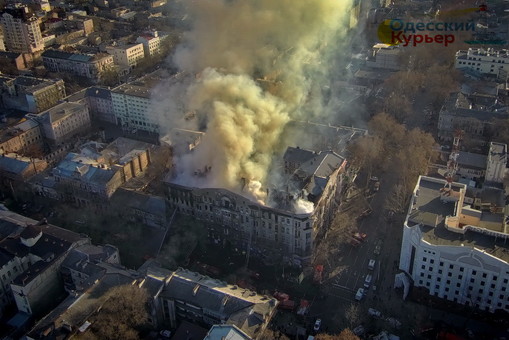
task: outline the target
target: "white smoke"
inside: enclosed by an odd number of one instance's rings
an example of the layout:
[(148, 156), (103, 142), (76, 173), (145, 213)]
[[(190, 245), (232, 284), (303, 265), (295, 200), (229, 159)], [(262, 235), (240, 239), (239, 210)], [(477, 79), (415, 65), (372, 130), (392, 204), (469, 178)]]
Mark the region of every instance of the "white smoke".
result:
[(307, 214), (312, 213), (314, 209), (314, 204), (311, 202), (300, 198), (295, 201), (294, 202), (294, 208), (296, 213), (299, 214)]
[(177, 162), (177, 181), (189, 185), (227, 188), (235, 190), (240, 188), (242, 181), (247, 184), (243, 189), (263, 201), (266, 195), (260, 183), (265, 183), (273, 155), (279, 152), (285, 147), (280, 140), (286, 124), (293, 118), (306, 118), (309, 111), (305, 110), (322, 84), (313, 83), (328, 72), (323, 57), (328, 48), (341, 43), (347, 30), (351, 0), (211, 0), (203, 1), (185, 0), (189, 17), (192, 21), (192, 29), (184, 35), (184, 41), (177, 49), (173, 61), (181, 71), (191, 76), (175, 85), (162, 86), (158, 90), (158, 102), (153, 109), (162, 116), (161, 126), (170, 129), (174, 127), (200, 128), (206, 132), (199, 146), (190, 154), (182, 156)]

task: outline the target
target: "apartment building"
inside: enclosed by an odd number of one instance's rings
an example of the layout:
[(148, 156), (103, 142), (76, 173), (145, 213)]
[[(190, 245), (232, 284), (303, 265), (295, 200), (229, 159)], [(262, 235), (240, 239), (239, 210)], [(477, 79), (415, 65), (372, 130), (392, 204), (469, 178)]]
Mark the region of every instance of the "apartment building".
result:
[(133, 68), (137, 65), (139, 61), (145, 57), (143, 44), (140, 43), (136, 44), (121, 46), (110, 46), (106, 47), (106, 51), (113, 56), (115, 64), (126, 67)]
[[(287, 187), (262, 189), (267, 191), (269, 204), (265, 205), (249, 197), (245, 180), (239, 178), (239, 190), (231, 190), (216, 188), (197, 188), (184, 185), (177, 179), (167, 178), (168, 201), (171, 207), (176, 208), (180, 213), (190, 215), (207, 223), (208, 235), (214, 242), (249, 251), (251, 255), (259, 257), (268, 262), (282, 259), (298, 265), (308, 263), (311, 259), (314, 247), (314, 240), (319, 233), (323, 233), (332, 220), (333, 213), (339, 204), (341, 195), (343, 176), (346, 166), (346, 159), (332, 151), (316, 152), (299, 148), (289, 147), (283, 156), (285, 183), (289, 183)], [(210, 168), (195, 171), (193, 175), (205, 179)], [(287, 191), (290, 186), (294, 192)], [(307, 205), (304, 210), (300, 204)]]
[(117, 124), (121, 126), (124, 131), (135, 132), (139, 130), (155, 133), (159, 133), (159, 122), (156, 115), (150, 113), (151, 97), (151, 85), (142, 79), (134, 82), (122, 85), (111, 90), (111, 98), (113, 107), (113, 111), (117, 121)]
[(66, 102), (59, 104), (48, 110), (36, 115), (31, 115), (34, 119), (40, 123), (44, 136), (50, 145), (56, 145), (68, 140), (70, 138), (79, 134), (87, 132), (91, 126), (90, 115), (87, 105), (78, 103)]
[(3, 82), (1, 86), (2, 90), (2, 97), (5, 107), (21, 110), (31, 113), (38, 113), (48, 109), (56, 105), (61, 100), (66, 97), (64, 81), (61, 79), (46, 79), (24, 76), (20, 76)]
[(483, 74), (490, 74), (498, 76), (502, 74), (508, 74), (505, 72), (509, 71), (509, 50), (505, 49), (483, 48), (470, 48), (467, 50), (460, 50), (456, 52), (455, 63), (455, 68), (460, 69), (465, 69), (477, 72)]
[(94, 55), (90, 54), (84, 54), (72, 53), (56, 50), (47, 50), (42, 53), (42, 57), (43, 63), (46, 69), (52, 72), (62, 72), (84, 77), (97, 81), (101, 78), (103, 72), (111, 69), (114, 63), (113, 56), (99, 53)]
[(162, 52), (161, 49), (162, 42), (169, 36), (161, 32), (153, 31), (146, 34), (142, 35), (137, 38), (136, 42), (143, 44), (144, 49), (144, 53), (146, 57), (156, 55)]
[(445, 180), (421, 176), (415, 187), (403, 229), (403, 235), (399, 267), (411, 280), (415, 289), (419, 289), (442, 299), (492, 312), (499, 310), (509, 311), (509, 254), (507, 217), (504, 213), (506, 208), (503, 190), (490, 188), (473, 198), (468, 196), (466, 184), (453, 183), (449, 189)]
[(4, 311), (6, 307), (14, 303), (19, 311), (39, 317), (48, 312), (47, 308), (53, 308), (54, 300), (63, 290), (63, 286), (60, 282), (59, 273), (60, 265), (70, 250), (81, 245), (90, 243), (90, 239), (70, 231), (48, 224), (44, 221), (38, 222), (28, 218), (9, 211), (0, 211), (0, 313)]
[(85, 95), (92, 119), (103, 121), (115, 124), (117, 123), (113, 108), (113, 106), (110, 89), (108, 88), (94, 86), (87, 89)]
[(14, 5), (3, 10), (0, 14), (0, 24), (2, 28), (5, 46), (8, 51), (12, 52), (27, 53), (27, 54), (34, 53), (44, 50), (44, 45), (38, 19), (33, 11), (29, 9), (29, 7), (22, 5)]

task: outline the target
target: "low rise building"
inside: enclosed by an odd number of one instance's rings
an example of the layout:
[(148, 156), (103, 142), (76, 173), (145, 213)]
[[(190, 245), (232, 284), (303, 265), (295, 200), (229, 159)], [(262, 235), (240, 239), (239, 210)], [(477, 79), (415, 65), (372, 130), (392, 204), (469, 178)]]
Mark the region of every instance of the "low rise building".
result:
[(97, 81), (99, 80), (104, 72), (111, 69), (114, 63), (113, 56), (99, 53), (94, 55), (73, 53), (55, 50), (47, 50), (42, 53), (42, 59), (45, 67), (48, 71), (55, 72), (61, 72), (84, 77)]
[(430, 295), (460, 304), (492, 312), (498, 310), (509, 311), (509, 247), (507, 242), (509, 229), (505, 212), (507, 208), (502, 190), (489, 188), (474, 198), (467, 196), (467, 188), (465, 184), (453, 183), (449, 186), (445, 180), (421, 176), (414, 190), (404, 225), (399, 267), (407, 276), (416, 289), (426, 292)]
[(217, 324), (228, 324), (236, 327), (253, 339), (261, 339), (262, 334), (276, 311), (277, 302), (274, 298), (260, 295), (255, 292), (244, 289), (180, 268), (164, 280), (162, 288), (155, 297), (159, 302), (164, 321), (169, 323), (173, 329), (177, 326), (177, 322), (183, 319), (187, 319), (193, 322), (210, 326)]
[(500, 74), (506, 75), (509, 70), (509, 53), (507, 49), (481, 48), (470, 48), (467, 50), (460, 50), (456, 53), (455, 66), (458, 69), (462, 69), (476, 71), (482, 74), (489, 74), (497, 76), (502, 75)]
[(373, 68), (379, 69), (383, 69), (392, 70), (396, 71), (401, 69), (400, 58), (401, 51), (401, 47), (397, 45), (391, 45), (379, 43), (373, 46), (372, 50), (372, 54), (367, 58), (366, 66)]
[(484, 178), (486, 171), (487, 159), (486, 155), (467, 152), (460, 151), (457, 162), (458, 166), (457, 174), (462, 177), (467, 178), (471, 180), (481, 180), (481, 178)]
[(38, 173), (44, 171), (47, 167), (47, 162), (42, 159), (24, 157), (14, 153), (9, 154), (2, 154), (0, 157), (0, 185), (11, 190), (15, 187), (19, 185)]
[(55, 106), (52, 108), (39, 114), (30, 116), (40, 123), (44, 136), (50, 145), (56, 145), (66, 141), (75, 136), (81, 134), (88, 132), (91, 126), (90, 115), (87, 105), (77, 103), (65, 102)]
[[(99, 206), (104, 207), (104, 201), (109, 199), (121, 185), (140, 175), (147, 169), (151, 160), (150, 156), (152, 145), (150, 144), (124, 138), (119, 138), (110, 144), (107, 148), (96, 154), (92, 154), (84, 150), (82, 154), (70, 153), (52, 170), (52, 180), (45, 178), (39, 178), (31, 184), (36, 194), (43, 195), (49, 194), (51, 198), (53, 192), (59, 193), (57, 199), (69, 201), (79, 205), (88, 206)], [(160, 222), (155, 216), (154, 223)]]
[(145, 57), (143, 44), (140, 43), (136, 44), (121, 46), (110, 46), (106, 47), (106, 51), (113, 56), (115, 64), (121, 66), (133, 68)]
[(39, 123), (33, 119), (25, 119), (21, 122), (17, 124), (0, 131), (0, 154), (15, 153), (24, 154), (22, 153), (28, 152), (34, 149), (42, 149), (44, 145), (43, 138)]
[[(17, 52), (7, 52), (0, 50), (0, 66), (1, 64), (5, 73), (12, 73), (8, 71), (21, 70), (26, 70), (27, 66), (22, 54)], [(1, 50), (1, 45), (0, 48)]]

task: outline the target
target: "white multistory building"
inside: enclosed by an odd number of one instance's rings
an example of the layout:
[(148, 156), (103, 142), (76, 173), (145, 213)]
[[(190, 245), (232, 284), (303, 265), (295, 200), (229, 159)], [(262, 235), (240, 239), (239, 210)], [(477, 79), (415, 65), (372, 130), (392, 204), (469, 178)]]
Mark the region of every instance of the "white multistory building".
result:
[(139, 36), (136, 41), (138, 43), (142, 43), (145, 51), (145, 56), (153, 56), (158, 54), (162, 52), (161, 48), (163, 41), (169, 36), (166, 34), (161, 34), (161, 32), (155, 31)]
[(35, 15), (27, 6), (18, 5), (13, 7), (6, 8), (0, 15), (0, 24), (2, 28), (5, 46), (8, 51), (23, 53), (34, 53), (44, 50), (44, 44), (38, 18)]
[(467, 50), (460, 50), (456, 52), (455, 63), (455, 67), (458, 69), (467, 69), (481, 73), (499, 75), (501, 71), (505, 72), (509, 71), (509, 50), (505, 49), (501, 49), (497, 50), (493, 48), (484, 49), (482, 48), (470, 48)]
[(117, 124), (121, 126), (124, 131), (133, 133), (140, 130), (152, 133), (159, 133), (159, 123), (158, 116), (152, 111), (150, 111), (151, 99), (151, 90), (153, 85), (156, 84), (159, 78), (156, 76), (147, 76), (130, 83), (119, 86), (111, 90), (111, 100), (113, 111)]
[(131, 68), (136, 66), (139, 62), (139, 61), (145, 57), (143, 43), (137, 43), (137, 44), (121, 46), (110, 46), (106, 47), (106, 51), (113, 56), (115, 64), (122, 66)]
[(506, 208), (503, 190), (490, 188), (473, 199), (466, 195), (467, 189), (465, 184), (453, 183), (451, 189), (445, 188), (446, 180), (421, 176), (414, 190), (404, 227), (400, 258), (399, 269), (406, 273), (416, 287), (427, 290), (429, 294), (440, 298), (492, 312), (499, 310), (509, 311), (509, 256), (508, 229), (504, 212)]

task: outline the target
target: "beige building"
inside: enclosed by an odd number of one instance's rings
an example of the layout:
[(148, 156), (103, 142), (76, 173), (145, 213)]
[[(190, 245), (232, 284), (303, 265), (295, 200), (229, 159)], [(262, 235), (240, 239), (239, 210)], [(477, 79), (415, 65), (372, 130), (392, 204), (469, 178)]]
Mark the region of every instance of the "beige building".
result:
[(139, 43), (137, 44), (122, 46), (110, 46), (106, 47), (106, 51), (113, 56), (115, 64), (121, 66), (133, 68), (137, 65), (139, 61), (145, 57), (143, 44)]
[(8, 51), (24, 53), (33, 53), (41, 51), (44, 49), (44, 45), (38, 19), (34, 13), (26, 6), (16, 6), (7, 8), (0, 14), (0, 23), (2, 27), (4, 40), (5, 45)]
[(78, 134), (86, 132), (90, 129), (91, 125), (90, 117), (88, 108), (86, 104), (65, 102), (55, 106), (49, 110), (43, 112), (39, 114), (31, 116), (41, 124), (43, 134), (47, 141), (52, 145), (59, 144)]
[(0, 154), (7, 153), (20, 153), (22, 154), (34, 147), (38, 147), (42, 149), (43, 145), (43, 137), (40, 128), (40, 124), (33, 119), (28, 118), (17, 124), (0, 131)]
[[(332, 220), (333, 214), (339, 205), (346, 159), (331, 151), (314, 152), (309, 150), (289, 147), (284, 156), (284, 168), (287, 186), (282, 188), (267, 188), (269, 205), (262, 204), (250, 198), (246, 191), (246, 182), (239, 179), (238, 191), (215, 188), (196, 188), (179, 184), (177, 179), (167, 179), (168, 199), (170, 206), (177, 209), (180, 213), (193, 216), (198, 219), (207, 222), (208, 235), (213, 242), (240, 249), (246, 249), (251, 255), (259, 257), (268, 262), (284, 260), (298, 265), (311, 262), (316, 236), (324, 232)], [(207, 168), (204, 172), (196, 171), (194, 175), (203, 178), (207, 176)]]
[(106, 54), (97, 54), (93, 55), (89, 54), (80, 54), (54, 50), (48, 50), (42, 53), (42, 59), (45, 67), (48, 71), (68, 73), (88, 78), (96, 81), (99, 80), (104, 72), (111, 69), (114, 63), (113, 56)]
[[(140, 176), (147, 168), (151, 161), (151, 152), (153, 145), (121, 137), (117, 139), (100, 152), (95, 153), (90, 149), (84, 149), (81, 154), (69, 153), (52, 171), (51, 182), (44, 178), (31, 182), (35, 194), (43, 196), (48, 196), (86, 206), (103, 205), (104, 201), (109, 199), (120, 186), (134, 178)], [(52, 193), (57, 193), (56, 198)]]

